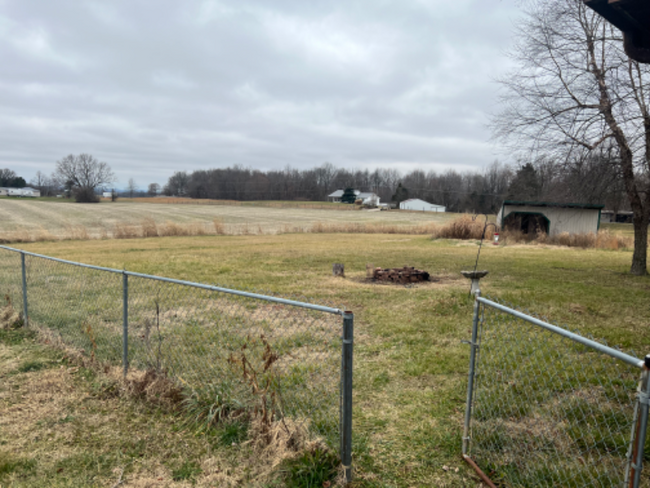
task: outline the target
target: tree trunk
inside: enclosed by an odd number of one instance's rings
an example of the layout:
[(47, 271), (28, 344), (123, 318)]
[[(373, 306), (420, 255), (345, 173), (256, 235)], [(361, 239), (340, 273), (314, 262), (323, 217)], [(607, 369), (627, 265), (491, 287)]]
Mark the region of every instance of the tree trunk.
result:
[(641, 210), (643, 211), (634, 211), (633, 221), (634, 231), (634, 249), (630, 273), (634, 275), (647, 275), (647, 257), (648, 221), (648, 212)]

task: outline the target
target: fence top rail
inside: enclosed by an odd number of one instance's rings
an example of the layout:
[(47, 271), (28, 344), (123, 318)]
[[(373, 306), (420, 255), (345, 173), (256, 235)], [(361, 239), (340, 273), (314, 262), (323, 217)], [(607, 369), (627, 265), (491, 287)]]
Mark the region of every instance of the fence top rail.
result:
[(30, 252), (5, 246), (0, 245), (0, 249), (15, 252), (34, 257), (62, 263), (79, 267), (153, 280), (197, 288), (239, 296), (308, 309), (342, 316), (349, 313), (340, 309), (276, 297), (226, 288), (217, 286), (170, 278), (133, 272), (111, 268), (85, 264)]
[(550, 324), (531, 316), (525, 314), (519, 311), (482, 297), (477, 297), (477, 301), (491, 307), (543, 328), (598, 351), (620, 360), (632, 366), (643, 368), (645, 363), (644, 361), (627, 354), (619, 350), (604, 345), (600, 343), (569, 331), (557, 326)]

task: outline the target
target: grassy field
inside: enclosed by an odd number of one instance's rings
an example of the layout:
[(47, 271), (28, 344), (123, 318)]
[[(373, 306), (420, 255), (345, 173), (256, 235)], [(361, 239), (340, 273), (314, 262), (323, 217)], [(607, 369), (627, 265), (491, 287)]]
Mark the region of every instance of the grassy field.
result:
[(422, 233), (430, 233), (431, 224), (451, 220), (456, 215), (446, 213), (436, 214), (420, 212), (351, 210), (349, 205), (320, 202), (241, 202), (236, 205), (232, 202), (226, 205), (194, 200), (182, 203), (168, 203), (163, 199), (149, 199), (121, 200), (96, 204), (78, 204), (70, 202), (56, 202), (6, 198), (0, 198), (0, 240), (6, 242), (22, 242), (63, 239), (90, 239), (120, 237), (145, 237), (153, 235), (210, 235), (219, 234), (238, 235), (344, 231), (355, 232), (370, 228), (387, 232), (409, 232), (416, 227), (422, 227)]
[[(302, 297), (351, 310), (355, 313), (355, 485), (364, 487), (479, 486), (478, 478), (459, 461), (469, 348), (460, 341), (470, 339), (472, 301), (468, 297), (468, 285), (458, 271), (473, 268), (477, 250), (476, 241), (433, 241), (426, 236), (390, 234), (286, 234), (276, 235), (175, 237), (151, 239), (71, 241), (23, 244), (19, 247), (38, 253), (115, 268)], [(44, 486), (46, 473), (55, 471), (61, 475), (57, 486), (108, 485), (115, 482), (123, 469), (126, 486), (185, 486), (193, 480), (200, 486), (228, 486), (215, 473), (229, 472), (227, 479), (243, 485), (255, 485), (253, 474), (242, 472), (255, 464), (245, 447), (225, 447), (227, 436), (222, 430), (210, 436), (194, 436), (178, 418), (141, 403), (105, 397), (104, 380), (83, 369), (73, 373), (54, 352), (30, 341), (15, 341), (12, 333), (5, 333), (0, 366), (0, 400), (3, 410), (15, 412), (0, 424), (0, 452), (11, 453), (8, 463), (0, 464), (0, 482), (16, 486)], [(632, 252), (517, 245), (495, 247), (487, 244), (483, 249), (479, 268), (491, 271), (483, 283), (484, 294), (500, 298), (546, 316), (552, 320), (643, 355), (649, 352), (650, 278), (628, 275)], [(438, 281), (410, 286), (378, 285), (365, 280), (367, 262), (380, 267), (414, 266), (429, 271)], [(12, 427), (23, 411), (41, 403), (36, 393), (39, 384), (64, 385), (68, 390), (56, 412), (30, 414), (19, 427)], [(333, 262), (345, 263), (346, 278), (335, 278), (330, 274)], [(87, 398), (88, 410), (81, 410), (80, 398)], [(111, 431), (104, 426), (105, 421), (116, 427)]]

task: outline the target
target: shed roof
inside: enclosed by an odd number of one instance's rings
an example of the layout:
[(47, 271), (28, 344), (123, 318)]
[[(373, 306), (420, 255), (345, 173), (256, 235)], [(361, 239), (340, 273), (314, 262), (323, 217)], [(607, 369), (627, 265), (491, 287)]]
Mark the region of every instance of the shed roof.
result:
[(522, 201), (506, 200), (503, 202), (503, 206), (507, 205), (524, 206), (548, 207), (565, 208), (592, 209), (602, 209), (606, 206), (599, 204), (573, 203), (543, 202), (544, 201)]
[[(327, 196), (330, 198), (342, 197), (345, 191), (340, 189), (335, 191), (329, 195)], [(358, 190), (354, 190), (355, 195), (359, 195), (360, 193)]]
[(443, 205), (433, 204), (429, 202), (420, 199), (414, 198), (410, 199), (404, 200), (400, 203), (415, 202), (420, 202), (425, 203), (434, 207), (444, 207)]

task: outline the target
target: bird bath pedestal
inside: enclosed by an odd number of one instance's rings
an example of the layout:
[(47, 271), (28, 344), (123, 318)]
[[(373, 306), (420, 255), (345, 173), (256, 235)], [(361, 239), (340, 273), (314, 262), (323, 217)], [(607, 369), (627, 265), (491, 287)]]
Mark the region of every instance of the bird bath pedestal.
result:
[(461, 271), (462, 275), (471, 280), (471, 288), (470, 293), (475, 294), (479, 289), (479, 280), (484, 277), (489, 273), (486, 269), (481, 271)]

